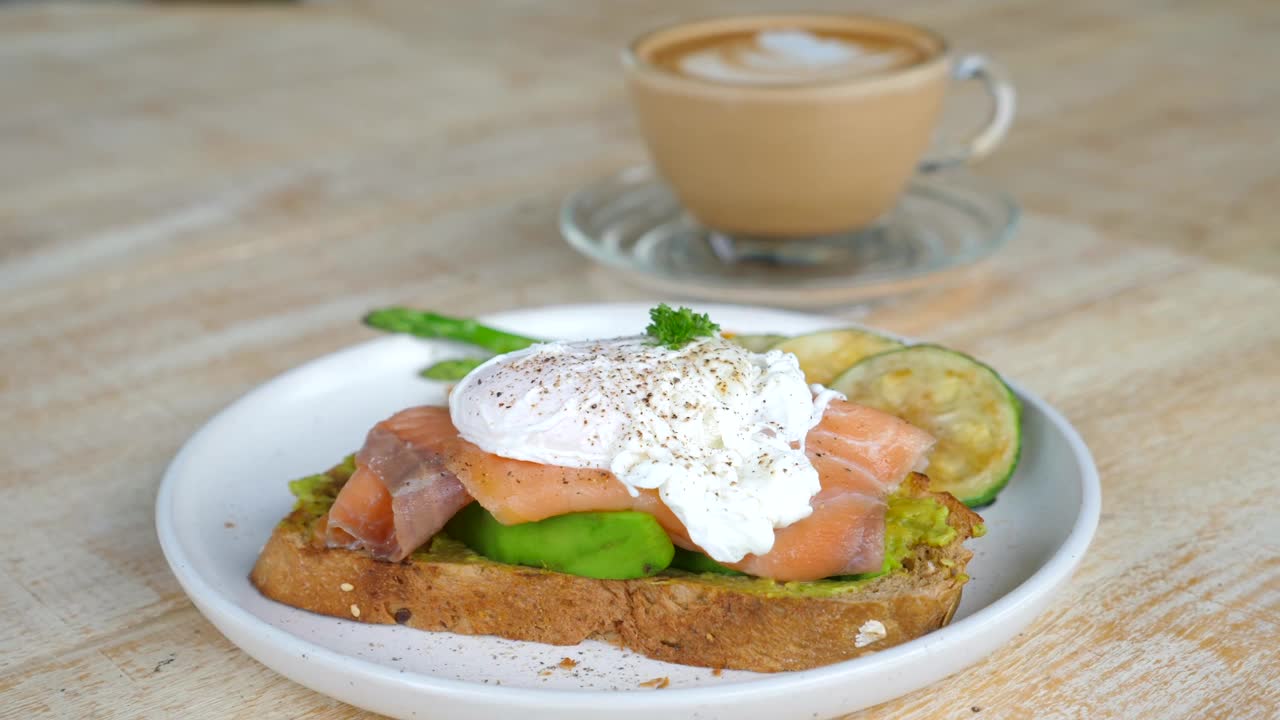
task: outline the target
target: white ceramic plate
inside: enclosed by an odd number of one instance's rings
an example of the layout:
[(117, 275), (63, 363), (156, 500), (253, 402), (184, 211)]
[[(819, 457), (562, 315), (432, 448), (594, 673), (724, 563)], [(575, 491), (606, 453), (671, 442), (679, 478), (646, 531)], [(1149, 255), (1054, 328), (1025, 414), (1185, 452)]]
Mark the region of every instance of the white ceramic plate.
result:
[[(1020, 469), (995, 505), (983, 511), (990, 534), (971, 543), (975, 552), (961, 606), (952, 625), (912, 642), (862, 658), (808, 671), (770, 675), (728, 671), (719, 676), (706, 669), (662, 663), (597, 642), (563, 647), (364, 624), (314, 615), (269, 601), (258, 594), (246, 578), (271, 529), (293, 504), (285, 481), (322, 470), (359, 446), (371, 424), (406, 406), (444, 401), (443, 387), (416, 377), (417, 369), (444, 357), (468, 355), (465, 346), (390, 335), (313, 361), (262, 385), (221, 412), (189, 440), (166, 471), (157, 500), (157, 535), (173, 572), (200, 611), (233, 642), (267, 666), (308, 687), (355, 705), (396, 717), (488, 718), (511, 711), (523, 718), (736, 718), (828, 717), (869, 706), (917, 689), (974, 663), (1014, 636), (1050, 603), (1082, 558), (1096, 527), (1100, 505), (1099, 479), (1087, 449), (1067, 420), (1040, 399), (1014, 386), (1025, 405), (1024, 450)], [(643, 331), (648, 304), (555, 307), (490, 316), (488, 322), (534, 336), (572, 338), (610, 336)], [(726, 330), (797, 334), (843, 323), (831, 319), (762, 309), (703, 306)], [(664, 676), (670, 687), (655, 691), (639, 683)], [(567, 656), (579, 664), (568, 671), (557, 666)]]

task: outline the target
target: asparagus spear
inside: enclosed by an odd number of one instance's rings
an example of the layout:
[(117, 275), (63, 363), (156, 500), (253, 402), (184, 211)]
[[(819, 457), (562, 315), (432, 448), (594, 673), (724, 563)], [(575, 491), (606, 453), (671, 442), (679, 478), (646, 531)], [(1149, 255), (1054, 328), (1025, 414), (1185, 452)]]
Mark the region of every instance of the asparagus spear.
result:
[(421, 337), (446, 339), (469, 343), (499, 354), (515, 351), (543, 341), (488, 327), (469, 319), (454, 318), (430, 312), (398, 307), (391, 307), (372, 311), (364, 317), (365, 324), (373, 328), (393, 332), (410, 334)]
[(460, 380), (469, 372), (485, 362), (488, 358), (463, 358), (440, 361), (424, 369), (419, 373), (422, 377), (435, 380), (450, 381)]

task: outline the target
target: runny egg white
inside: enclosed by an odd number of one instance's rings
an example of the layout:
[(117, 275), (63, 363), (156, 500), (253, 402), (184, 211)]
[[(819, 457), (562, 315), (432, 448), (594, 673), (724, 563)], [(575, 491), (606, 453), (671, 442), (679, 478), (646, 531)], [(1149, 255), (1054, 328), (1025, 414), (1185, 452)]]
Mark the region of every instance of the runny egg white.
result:
[(820, 489), (818, 474), (804, 454), (803, 438), (820, 420), (827, 401), (838, 394), (807, 385), (794, 355), (781, 352), (754, 353), (719, 337), (699, 339), (675, 350), (653, 344), (651, 338), (639, 336), (605, 340), (548, 343), (496, 357), (465, 376), (450, 395), (450, 414), (462, 437), (489, 452), (509, 458), (572, 467), (610, 470), (634, 495), (637, 489), (655, 488), (664, 502), (685, 525), (692, 540), (718, 562), (736, 562), (749, 553), (763, 554), (772, 547), (775, 531), (811, 514), (810, 500)]

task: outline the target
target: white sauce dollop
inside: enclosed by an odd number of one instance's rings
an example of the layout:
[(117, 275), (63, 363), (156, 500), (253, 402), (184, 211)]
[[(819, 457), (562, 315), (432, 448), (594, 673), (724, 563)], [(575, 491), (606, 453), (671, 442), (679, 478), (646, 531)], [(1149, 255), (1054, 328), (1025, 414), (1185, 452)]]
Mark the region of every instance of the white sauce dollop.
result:
[(762, 554), (772, 548), (775, 531), (811, 514), (810, 500), (820, 489), (818, 475), (803, 452), (804, 435), (820, 421), (827, 402), (840, 394), (807, 385), (794, 355), (777, 351), (756, 354), (720, 338), (699, 339), (676, 351), (652, 344), (649, 338), (640, 336), (606, 340), (543, 344), (494, 358), (467, 375), (450, 395), (450, 414), (462, 437), (489, 452), (509, 458), (572, 467), (611, 470), (630, 491), (653, 488), (688, 530), (692, 540), (718, 562), (736, 562), (749, 553)]

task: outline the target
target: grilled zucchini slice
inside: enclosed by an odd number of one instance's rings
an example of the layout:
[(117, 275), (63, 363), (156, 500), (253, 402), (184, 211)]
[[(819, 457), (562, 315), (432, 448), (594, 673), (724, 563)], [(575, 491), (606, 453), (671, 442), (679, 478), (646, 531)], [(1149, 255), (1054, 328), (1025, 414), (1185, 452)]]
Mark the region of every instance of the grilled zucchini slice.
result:
[(781, 342), (787, 340), (788, 336), (776, 334), (732, 334), (726, 333), (725, 338), (738, 345), (743, 347), (752, 352), (762, 353)]
[(967, 355), (935, 345), (919, 345), (868, 357), (844, 372), (831, 386), (855, 402), (889, 412), (931, 433), (938, 441), (930, 455), (927, 471), (933, 491), (948, 491), (971, 508), (989, 504), (1006, 485), (1017, 467), (1021, 449), (1021, 402), (995, 371)]
[(769, 348), (795, 353), (808, 382), (828, 385), (843, 372), (866, 357), (903, 347), (902, 343), (887, 337), (859, 328), (847, 328), (807, 334), (785, 340)]

